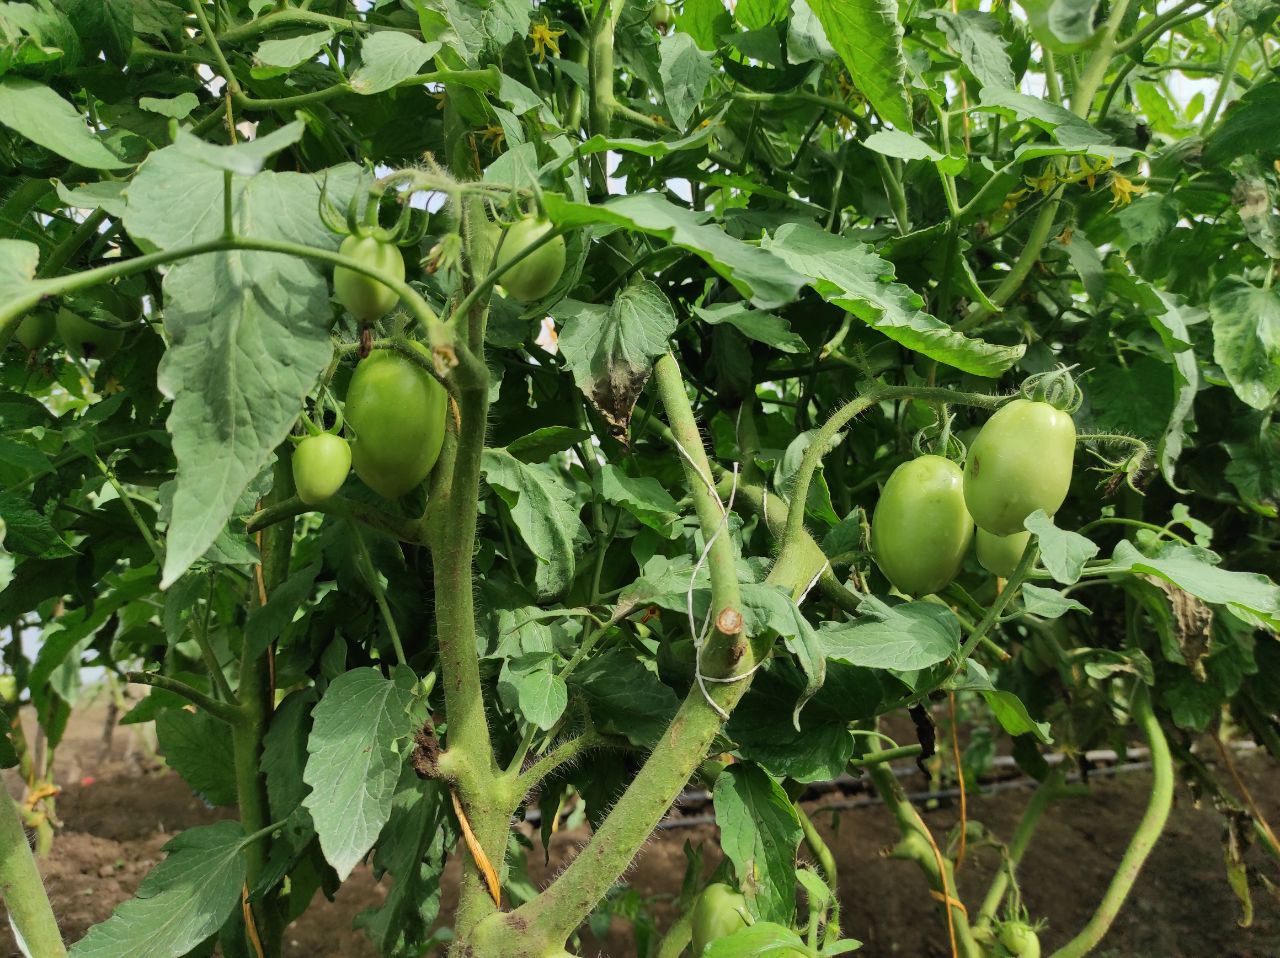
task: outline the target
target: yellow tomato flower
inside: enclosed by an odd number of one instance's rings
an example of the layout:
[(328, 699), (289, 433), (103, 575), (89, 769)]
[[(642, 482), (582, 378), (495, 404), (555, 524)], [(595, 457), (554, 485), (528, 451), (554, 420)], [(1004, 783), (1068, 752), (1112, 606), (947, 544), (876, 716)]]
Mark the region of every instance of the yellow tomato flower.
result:
[(1024, 177), (1024, 180), (1028, 186), (1042, 193), (1047, 194), (1053, 190), (1059, 181), (1056, 173), (1051, 166), (1046, 166), (1042, 173), (1037, 177)]
[(1135, 184), (1122, 174), (1113, 172), (1110, 179), (1110, 187), (1113, 198), (1111, 208), (1129, 205), (1132, 201), (1134, 194), (1141, 194), (1147, 192), (1147, 186), (1139, 184)]
[(533, 51), (537, 54), (539, 63), (544, 62), (547, 50), (550, 50), (557, 58), (560, 54), (558, 43), (558, 38), (564, 34), (565, 30), (556, 30), (551, 28), (548, 21), (545, 17), (541, 23), (534, 23), (530, 29), (530, 38), (533, 44)]

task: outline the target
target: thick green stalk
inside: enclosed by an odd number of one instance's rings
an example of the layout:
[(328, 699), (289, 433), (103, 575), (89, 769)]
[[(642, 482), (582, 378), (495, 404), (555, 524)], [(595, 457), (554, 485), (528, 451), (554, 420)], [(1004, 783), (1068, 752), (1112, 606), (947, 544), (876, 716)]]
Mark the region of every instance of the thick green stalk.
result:
[(1222, 75), (1213, 100), (1202, 122), (1199, 132), (1201, 137), (1207, 136), (1212, 129), (1215, 121), (1229, 91), (1236, 78), (1235, 70), (1246, 39), (1246, 32), (1242, 27), (1234, 38), (1228, 52)]
[[(460, 426), (452, 456), (452, 469), (438, 470), (432, 484), (427, 520), (433, 560), (436, 628), (448, 721), (446, 774), (454, 780), (471, 825), (495, 868), (501, 866), (505, 849), (506, 799), (496, 800), (492, 786), (499, 774), (493, 755), (479, 671), (474, 603), (473, 556), (476, 533), (478, 497), (488, 411), (487, 383), (483, 380), (465, 383), (460, 389)], [(495, 909), (474, 862), (466, 857), (455, 929), (460, 938), (478, 921)]]
[(22, 938), (31, 954), (43, 958), (66, 958), (66, 949), (20, 818), (17, 805), (4, 792), (0, 797), (0, 898), (5, 905), (10, 923)]
[[(240, 719), (232, 728), (233, 760), (241, 825), (247, 834), (265, 829), (272, 821), (261, 765), (263, 739), (268, 729), (274, 704), (271, 683), (271, 650), (250, 656), (245, 649), (241, 656), (238, 691)], [(261, 569), (261, 595), (256, 583), (251, 585), (251, 606), (264, 602), (288, 576), (293, 540), (294, 523), (290, 519), (262, 531), (260, 539)], [(268, 893), (253, 904), (254, 920), (267, 958), (279, 954), (284, 922), (278, 908), (278, 894)], [(278, 450), (272, 490), (264, 502), (269, 506), (294, 494), (288, 447), (286, 442)], [(246, 889), (254, 889), (265, 870), (270, 848), (269, 840), (251, 842), (245, 847)]]
[(1084, 928), (1069, 942), (1053, 954), (1052, 958), (1079, 958), (1090, 953), (1106, 934), (1123, 905), (1143, 865), (1164, 829), (1172, 803), (1174, 784), (1174, 771), (1169, 746), (1155, 714), (1146, 685), (1139, 683), (1131, 701), (1132, 716), (1148, 743), (1153, 773), (1153, 786), (1146, 811), (1096, 911)]
[[(708, 684), (706, 698), (696, 683), (640, 772), (596, 832), (589, 844), (544, 893), (514, 911), (492, 917), (476, 928), (463, 953), (489, 958), (545, 955), (561, 946), (624, 872), (707, 753), (722, 723), (720, 710), (729, 714), (750, 685), (749, 675), (738, 682)], [(736, 577), (734, 545), (722, 527), (722, 508), (712, 488), (711, 469), (676, 360), (668, 353), (655, 365), (655, 381), (676, 441), (681, 447), (686, 476), (705, 540), (711, 543), (709, 557), (716, 626), (708, 640), (709, 650), (702, 661), (705, 674), (747, 674), (768, 651), (769, 639), (756, 636), (754, 642), (743, 641), (740, 593)]]

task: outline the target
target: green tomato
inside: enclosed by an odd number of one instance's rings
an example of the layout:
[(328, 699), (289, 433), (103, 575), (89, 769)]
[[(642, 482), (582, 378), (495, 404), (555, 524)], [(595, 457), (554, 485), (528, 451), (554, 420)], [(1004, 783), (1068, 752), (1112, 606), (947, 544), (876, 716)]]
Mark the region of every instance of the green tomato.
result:
[(709, 885), (703, 890), (693, 908), (692, 921), (692, 954), (699, 957), (711, 942), (728, 936), (747, 925), (745, 897), (728, 885), (716, 882)]
[(1021, 921), (1011, 921), (1003, 924), (1000, 929), (999, 936), (1000, 944), (1015, 958), (1040, 958), (1041, 950), (1037, 933), (1031, 926)]
[(973, 522), (964, 504), (962, 472), (956, 464), (940, 456), (925, 455), (898, 466), (887, 480), (873, 515), (871, 534), (872, 550), (881, 569), (893, 585), (904, 594), (915, 597), (938, 592), (948, 584), (959, 571), (973, 534)]
[(1053, 517), (1065, 500), (1071, 482), (1076, 434), (1074, 423), (1069, 415), (1044, 402), (1017, 399), (1000, 408), (985, 424), (970, 448), (964, 474), (964, 500), (977, 526), (995, 535), (1009, 536), (1023, 531), (1025, 518), (1040, 508)]
[[(553, 289), (564, 271), (566, 260), (566, 248), (563, 236), (556, 236), (500, 275), (499, 281), (509, 295), (523, 302), (530, 302), (543, 298)], [(502, 267), (513, 260), (532, 244), (554, 228), (546, 219), (527, 217), (509, 227), (506, 236), (498, 250), (496, 266)]]
[[(352, 456), (355, 471), (361, 480), (385, 498), (394, 499), (415, 488), (430, 472), (438, 457), (444, 437), (447, 394), (438, 381), (416, 363), (390, 350), (377, 350), (357, 366), (348, 389), (345, 410), (346, 420), (355, 433)], [(414, 343), (425, 359), (430, 357), (425, 347)]]
[[(395, 306), (400, 297), (394, 290), (374, 278), (338, 265), (334, 270), (334, 287), (336, 298), (357, 319), (368, 322), (378, 320)], [(345, 238), (339, 249), (340, 254), (351, 258), (396, 280), (403, 281), (405, 274), (405, 263), (399, 250), (393, 243), (381, 241), (371, 236), (361, 237), (352, 235)]]
[(989, 572), (999, 577), (1007, 579), (1011, 577), (1018, 564), (1030, 538), (1030, 533), (1025, 531), (1007, 536), (998, 536), (979, 528), (976, 533), (976, 552), (979, 563)]
[(650, 16), (650, 22), (653, 27), (665, 34), (675, 20), (675, 12), (673, 6), (666, 2), (656, 2), (653, 7)]
[(18, 695), (18, 690), (16, 677), (10, 674), (4, 674), (0, 676), (0, 703), (8, 704), (12, 704), (17, 701)]
[(108, 327), (97, 324), (62, 307), (58, 312), (56, 319), (56, 327), (58, 335), (70, 353), (77, 358), (87, 358), (106, 359), (115, 353), (123, 343), (124, 331), (117, 327)]
[(28, 350), (35, 351), (41, 348), (52, 339), (55, 329), (55, 321), (54, 316), (51, 312), (44, 310), (29, 313), (19, 324), (14, 334), (18, 341)]
[(308, 505), (316, 505), (325, 501), (341, 488), (351, 468), (352, 456), (350, 445), (342, 437), (329, 433), (322, 433), (304, 438), (295, 449), (292, 458), (292, 468), (295, 485), (299, 498)]

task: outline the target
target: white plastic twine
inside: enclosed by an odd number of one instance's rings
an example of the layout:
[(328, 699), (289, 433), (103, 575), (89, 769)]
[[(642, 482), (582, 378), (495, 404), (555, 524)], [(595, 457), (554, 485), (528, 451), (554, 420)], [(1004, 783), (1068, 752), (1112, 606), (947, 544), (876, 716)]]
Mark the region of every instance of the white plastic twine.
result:
[(697, 577), (706, 561), (714, 543), (727, 528), (729, 516), (735, 500), (739, 476), (739, 464), (735, 463), (732, 468), (732, 484), (728, 505), (722, 503), (712, 483), (677, 440), (676, 447), (705, 486), (721, 512), (720, 521), (713, 533), (707, 540), (693, 568), (686, 596), (686, 607), (690, 632), (695, 648), (695, 676), (700, 690), (707, 704), (724, 720), (728, 720), (729, 714), (711, 698), (706, 682), (729, 683), (740, 681), (750, 676), (762, 666), (763, 662), (758, 663), (746, 672), (728, 677), (705, 676), (701, 669), (701, 655), (710, 631), (714, 606), (710, 604), (701, 626), (697, 625), (693, 607), (693, 595)]

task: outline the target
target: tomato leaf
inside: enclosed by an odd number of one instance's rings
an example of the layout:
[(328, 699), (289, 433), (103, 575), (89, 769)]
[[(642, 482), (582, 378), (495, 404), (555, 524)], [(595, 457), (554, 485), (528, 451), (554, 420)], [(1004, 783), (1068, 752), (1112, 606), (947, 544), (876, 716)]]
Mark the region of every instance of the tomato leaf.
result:
[(790, 922), (795, 906), (795, 853), (803, 833), (796, 812), (782, 787), (755, 764), (739, 763), (727, 767), (717, 778), (714, 790), (714, 807), (724, 853), (733, 862), (740, 886), (754, 914), (766, 921)]
[(902, 130), (911, 130), (912, 124), (906, 82), (906, 64), (902, 49), (903, 28), (898, 18), (898, 5), (892, 0), (809, 0), (809, 6), (822, 25), (829, 41), (841, 58), (855, 85), (885, 120)]
[(407, 751), (407, 743), (417, 730), (411, 713), (412, 696), (400, 681), (390, 681), (374, 668), (359, 668), (335, 677), (313, 711), (313, 726), (307, 742), (308, 757), (303, 781), (312, 788), (302, 802), (311, 815), (326, 859), (344, 880), (369, 851), (391, 814), (394, 796)]

